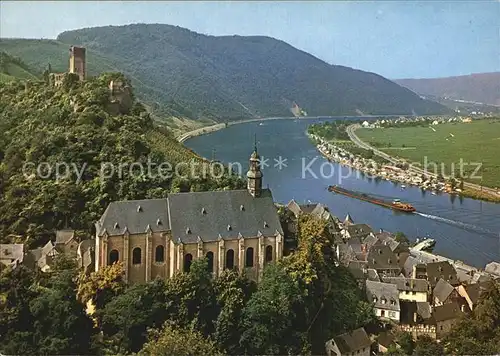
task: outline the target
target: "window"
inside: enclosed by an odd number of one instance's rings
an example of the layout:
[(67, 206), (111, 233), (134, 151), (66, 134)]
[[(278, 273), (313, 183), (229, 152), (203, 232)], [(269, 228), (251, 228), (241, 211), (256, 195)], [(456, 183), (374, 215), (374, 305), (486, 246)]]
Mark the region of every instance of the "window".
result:
[(207, 252), (206, 256), (208, 264), (208, 270), (211, 274), (214, 270), (214, 256), (213, 252), (209, 251), (210, 252)]
[(164, 256), (164, 247), (163, 245), (159, 245), (156, 247), (155, 254), (155, 262), (164, 262), (165, 257)]
[(234, 267), (234, 250), (230, 249), (226, 252), (226, 262), (225, 264), (227, 269), (233, 269)]
[(412, 291), (412, 295), (416, 295), (416, 291)]
[(141, 264), (141, 249), (137, 247), (133, 249), (132, 263), (135, 265), (136, 264)]
[(248, 267), (253, 267), (254, 251), (252, 247), (248, 247), (246, 251), (246, 257), (245, 266)]
[(384, 317), (385, 315), (385, 310), (381, 310), (381, 317)]
[(111, 265), (118, 262), (119, 260), (119, 252), (115, 249), (111, 251), (110, 250), (109, 259), (109, 263), (107, 264)]
[(271, 262), (273, 258), (273, 251), (272, 246), (268, 246), (266, 247), (265, 256), (265, 261), (267, 262)]
[(190, 267), (192, 262), (192, 258), (193, 258), (191, 254), (186, 254), (184, 257), (184, 263), (183, 270), (184, 272), (188, 272), (190, 271)]

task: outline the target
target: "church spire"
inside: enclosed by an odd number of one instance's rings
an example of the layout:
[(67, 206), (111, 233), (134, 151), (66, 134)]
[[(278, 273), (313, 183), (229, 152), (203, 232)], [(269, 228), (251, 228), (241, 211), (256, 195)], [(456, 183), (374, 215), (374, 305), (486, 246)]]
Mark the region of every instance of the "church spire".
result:
[(249, 165), (249, 169), (247, 173), (247, 189), (252, 196), (256, 197), (260, 196), (262, 188), (262, 173), (260, 169), (260, 157), (257, 151), (257, 139), (255, 134), (254, 139), (254, 150), (250, 156)]

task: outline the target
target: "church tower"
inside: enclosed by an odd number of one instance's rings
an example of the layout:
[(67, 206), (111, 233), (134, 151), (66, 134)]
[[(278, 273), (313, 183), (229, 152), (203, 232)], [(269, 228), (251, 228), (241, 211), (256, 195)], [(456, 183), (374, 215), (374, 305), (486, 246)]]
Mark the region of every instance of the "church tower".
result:
[(249, 162), (249, 169), (247, 173), (247, 188), (249, 193), (254, 197), (258, 197), (261, 195), (262, 185), (262, 173), (260, 169), (260, 157), (257, 151), (257, 144), (255, 139), (254, 150), (251, 155)]

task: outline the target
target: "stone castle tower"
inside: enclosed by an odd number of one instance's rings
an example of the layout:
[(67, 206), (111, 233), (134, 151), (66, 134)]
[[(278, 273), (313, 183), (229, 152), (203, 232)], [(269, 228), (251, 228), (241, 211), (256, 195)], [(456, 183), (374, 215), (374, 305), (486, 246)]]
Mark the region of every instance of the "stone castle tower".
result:
[(260, 168), (260, 157), (257, 151), (257, 146), (255, 140), (254, 150), (250, 157), (250, 162), (249, 169), (247, 173), (247, 188), (250, 194), (254, 197), (258, 197), (261, 195), (262, 187), (262, 179), (263, 175)]
[(70, 46), (70, 55), (69, 72), (79, 75), (79, 80), (81, 81), (85, 80), (86, 74), (86, 49), (82, 47)]

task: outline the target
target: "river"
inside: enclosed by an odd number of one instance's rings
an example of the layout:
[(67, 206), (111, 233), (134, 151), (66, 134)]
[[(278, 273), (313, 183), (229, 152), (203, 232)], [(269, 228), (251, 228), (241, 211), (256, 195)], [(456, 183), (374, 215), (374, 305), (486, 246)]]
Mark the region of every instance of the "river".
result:
[[(403, 232), (411, 239), (428, 236), (436, 240), (435, 253), (481, 268), (491, 261), (500, 261), (500, 204), (490, 203), (443, 194), (434, 196), (429, 192), (423, 192), (419, 187), (408, 187), (404, 189), (398, 184), (365, 176), (360, 172), (328, 161), (322, 157), (305, 134), (309, 124), (331, 120), (332, 119), (304, 119), (300, 120), (278, 120), (259, 123), (255, 122), (230, 126), (222, 130), (189, 139), (184, 144), (206, 158), (215, 155), (216, 159), (226, 163), (240, 162), (245, 171), (248, 166), (248, 159), (254, 145), (254, 135), (257, 135), (258, 149), (262, 159), (268, 159), (269, 166), (263, 168), (263, 186), (270, 186), (275, 202), (286, 203), (294, 198), (298, 203), (319, 202), (327, 205), (332, 213), (343, 219), (348, 212), (356, 223), (368, 223), (372, 228)], [(328, 192), (326, 187), (333, 184), (340, 184), (346, 188), (388, 198), (398, 198), (415, 206), (418, 212), (413, 214), (400, 213), (366, 202)], [(275, 166), (280, 156), (285, 160), (281, 168)]]

